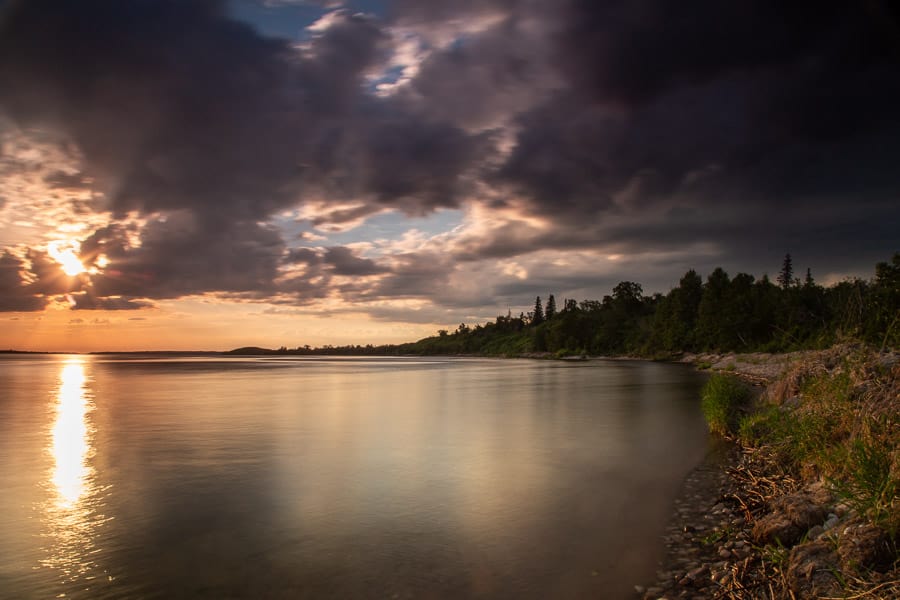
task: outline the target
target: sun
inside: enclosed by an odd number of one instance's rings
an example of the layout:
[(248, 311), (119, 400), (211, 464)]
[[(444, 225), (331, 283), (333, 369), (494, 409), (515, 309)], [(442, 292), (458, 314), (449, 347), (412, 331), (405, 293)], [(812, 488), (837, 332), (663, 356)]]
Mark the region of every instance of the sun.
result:
[(57, 241), (49, 243), (47, 249), (50, 256), (59, 263), (64, 273), (69, 276), (75, 276), (85, 272), (86, 270), (77, 255), (80, 245), (75, 242), (69, 241)]

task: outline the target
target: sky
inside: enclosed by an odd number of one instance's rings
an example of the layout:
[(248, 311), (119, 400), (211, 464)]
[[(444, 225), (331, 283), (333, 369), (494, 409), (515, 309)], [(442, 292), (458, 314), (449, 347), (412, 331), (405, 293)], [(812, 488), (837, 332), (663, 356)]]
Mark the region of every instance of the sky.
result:
[(821, 284), (873, 275), (874, 265), (900, 249), (900, 15), (887, 1), (843, 2), (612, 0), (110, 0), (0, 0), (0, 348), (69, 351), (164, 349), (222, 350), (251, 344), (265, 347), (410, 342), (442, 329), (530, 309), (536, 296), (599, 300), (620, 280), (640, 282), (645, 293), (667, 292), (688, 269), (776, 275), (786, 252)]

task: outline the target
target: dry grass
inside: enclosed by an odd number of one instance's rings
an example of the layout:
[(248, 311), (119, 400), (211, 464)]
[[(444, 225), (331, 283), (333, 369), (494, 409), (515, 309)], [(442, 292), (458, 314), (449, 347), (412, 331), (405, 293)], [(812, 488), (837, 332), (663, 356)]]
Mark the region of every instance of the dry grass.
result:
[[(738, 435), (745, 448), (741, 462), (729, 471), (733, 489), (725, 496), (749, 525), (770, 509), (773, 499), (819, 481), (850, 510), (847, 522), (873, 524), (886, 531), (893, 544), (895, 563), (884, 572), (844, 569), (831, 573), (834, 583), (842, 592), (834, 598), (900, 598), (900, 564), (896, 555), (900, 515), (900, 361), (896, 355), (885, 355), (866, 348), (847, 346), (805, 356), (765, 390), (757, 411), (743, 418)], [(790, 549), (771, 545), (760, 548), (741, 561), (733, 564), (718, 584), (715, 598), (744, 599), (780, 599), (797, 597), (788, 582), (787, 569)], [(831, 538), (836, 547), (842, 541), (837, 534)]]

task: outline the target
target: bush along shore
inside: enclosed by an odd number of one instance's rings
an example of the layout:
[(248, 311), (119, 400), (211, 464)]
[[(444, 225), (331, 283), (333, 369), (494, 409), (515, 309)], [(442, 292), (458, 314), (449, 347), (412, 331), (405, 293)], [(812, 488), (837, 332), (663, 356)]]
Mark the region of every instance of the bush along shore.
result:
[(665, 538), (668, 553), (653, 585), (634, 587), (640, 598), (715, 598), (754, 599), (833, 598), (900, 598), (900, 409), (900, 354), (858, 345), (843, 345), (828, 350), (778, 355), (689, 356), (685, 359), (714, 372), (703, 391), (702, 406), (711, 431), (723, 440), (721, 451), (688, 477)]

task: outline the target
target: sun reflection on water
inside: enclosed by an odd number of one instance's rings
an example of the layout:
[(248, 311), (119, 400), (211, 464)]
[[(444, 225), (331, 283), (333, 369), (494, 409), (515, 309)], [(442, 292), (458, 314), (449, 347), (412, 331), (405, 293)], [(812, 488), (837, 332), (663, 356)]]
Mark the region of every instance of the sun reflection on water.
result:
[(57, 506), (62, 509), (74, 509), (85, 491), (86, 482), (90, 475), (91, 470), (87, 463), (90, 446), (88, 425), (86, 418), (90, 408), (86, 385), (86, 377), (83, 363), (78, 359), (64, 364), (60, 377), (60, 385), (57, 398), (57, 416), (52, 432), (52, 443), (51, 452), (55, 462), (52, 479), (57, 495)]
[(101, 504), (100, 490), (96, 486), (94, 469), (90, 463), (93, 452), (94, 429), (89, 417), (94, 406), (84, 359), (75, 356), (63, 362), (56, 398), (56, 412), (48, 450), (53, 460), (53, 467), (49, 477), (49, 486), (52, 498), (44, 507), (43, 514), (51, 543), (47, 550), (48, 556), (42, 561), (43, 565), (60, 571), (66, 581), (95, 579), (95, 556), (99, 550), (96, 544), (97, 529), (106, 519), (99, 511)]

